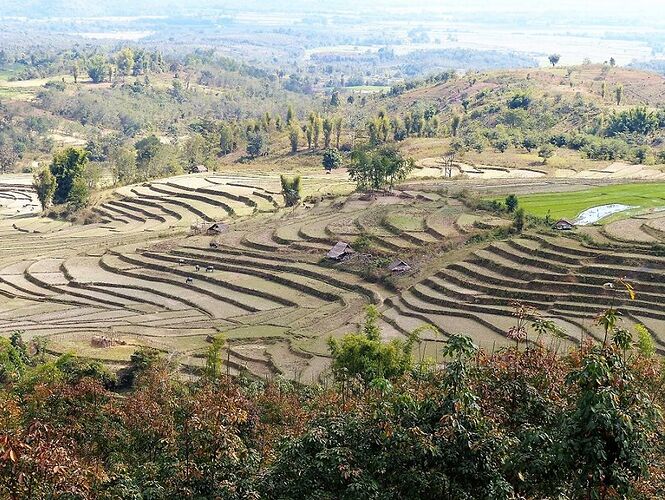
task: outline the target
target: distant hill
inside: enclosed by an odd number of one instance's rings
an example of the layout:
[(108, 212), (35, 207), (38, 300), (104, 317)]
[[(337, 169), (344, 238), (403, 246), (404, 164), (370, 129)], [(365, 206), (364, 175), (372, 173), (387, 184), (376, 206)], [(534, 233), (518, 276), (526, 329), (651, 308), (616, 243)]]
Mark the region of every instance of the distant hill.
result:
[[(614, 92), (618, 85), (623, 86), (623, 98), (621, 104), (634, 106), (641, 105), (657, 108), (665, 106), (665, 77), (654, 72), (631, 68), (613, 67), (606, 65), (580, 66), (554, 68), (503, 70), (471, 74), (445, 82), (421, 86), (398, 96), (388, 98), (394, 105), (407, 107), (418, 101), (428, 101), (436, 103), (441, 107), (460, 106), (464, 100), (483, 92), (508, 94), (515, 91), (529, 90), (535, 98), (557, 96), (579, 96), (600, 105), (612, 107), (615, 103)], [(606, 96), (602, 97), (604, 81)]]

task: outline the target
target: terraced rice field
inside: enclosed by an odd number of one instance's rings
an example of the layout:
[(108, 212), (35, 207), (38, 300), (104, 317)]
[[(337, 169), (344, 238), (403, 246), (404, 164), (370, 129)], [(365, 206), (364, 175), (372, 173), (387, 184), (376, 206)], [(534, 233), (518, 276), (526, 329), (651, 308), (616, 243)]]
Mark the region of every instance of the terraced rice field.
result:
[[(437, 195), (402, 194), (364, 201), (356, 197), (334, 198), (288, 210), (283, 209), (278, 177), (204, 175), (184, 176), (121, 188), (102, 203), (92, 208), (99, 221), (82, 226), (40, 218), (34, 194), (26, 183), (5, 183), (0, 191), (4, 202), (0, 232), (3, 244), (0, 253), (0, 333), (22, 330), (27, 338), (44, 337), (52, 353), (71, 351), (121, 366), (138, 346), (152, 346), (180, 359), (184, 369), (194, 372), (203, 365), (208, 336), (224, 333), (229, 340), (228, 365), (234, 374), (245, 368), (260, 377), (280, 374), (305, 381), (318, 377), (328, 364), (326, 337), (354, 330), (366, 304), (381, 304), (392, 292), (340, 266), (323, 266), (319, 261), (338, 239), (350, 241), (366, 231), (383, 250), (414, 249), (458, 236), (450, 219), (446, 229), (433, 229), (425, 216), (446, 205)], [(224, 221), (230, 230), (213, 238), (192, 230), (192, 226), (206, 228), (214, 221)], [(113, 348), (92, 348), (91, 337), (101, 334), (120, 341)], [(394, 206), (407, 207), (413, 223), (395, 217)], [(325, 184), (313, 182), (305, 185), (312, 193), (326, 193)], [(435, 221), (444, 228), (443, 218)]]
[[(531, 305), (545, 317), (551, 319), (567, 332), (567, 342), (578, 342), (586, 336), (602, 338), (602, 333), (592, 319), (612, 304), (624, 312), (623, 321), (627, 328), (636, 323), (643, 323), (653, 334), (660, 352), (665, 354), (665, 336), (661, 333), (665, 312), (662, 306), (665, 295), (665, 258), (632, 251), (611, 251), (584, 247), (573, 239), (539, 235), (529, 235), (508, 241), (495, 242), (470, 254), (467, 259), (447, 266), (389, 301), (389, 307), (384, 313), (384, 319), (405, 335), (413, 325), (412, 319), (426, 321), (437, 326), (445, 333), (473, 332), (475, 339), (487, 348), (496, 348), (507, 343), (505, 332), (515, 322), (512, 317), (514, 300)], [(637, 289), (637, 298), (632, 301), (618, 283), (614, 290), (608, 290), (603, 284), (624, 278)]]
[[(446, 248), (461, 251), (468, 236), (507, 221), (467, 212), (459, 203), (428, 191), (403, 192), (363, 200), (359, 195), (328, 197), (294, 208), (283, 208), (278, 177), (210, 174), (177, 177), (119, 189), (93, 209), (99, 221), (79, 226), (39, 217), (35, 196), (24, 179), (11, 179), (0, 186), (0, 335), (21, 329), (27, 338), (43, 337), (51, 353), (73, 352), (122, 367), (137, 347), (151, 345), (179, 361), (184, 370), (195, 374), (203, 365), (209, 337), (223, 332), (228, 340), (227, 365), (231, 373), (247, 370), (259, 377), (284, 376), (305, 382), (318, 378), (330, 363), (325, 339), (353, 331), (362, 319), (364, 306), (373, 302), (381, 309), (384, 337), (401, 337), (426, 323), (436, 326), (441, 333), (426, 332), (421, 348), (434, 357), (443, 335), (466, 332), (489, 350), (507, 344), (505, 333), (512, 324), (511, 301), (520, 300), (532, 304), (567, 330), (570, 343), (585, 335), (600, 335), (590, 318), (612, 299), (623, 304), (627, 322), (642, 322), (656, 333), (665, 318), (662, 307), (664, 263), (646, 251), (649, 240), (627, 244), (620, 253), (585, 248), (571, 240), (537, 236), (492, 244), (484, 248), (468, 247), (468, 258), (442, 268), (430, 262)], [(332, 264), (322, 258), (336, 241), (355, 242), (360, 236), (387, 259), (402, 257), (414, 265), (414, 272), (396, 281), (411, 284), (402, 292), (365, 279), (352, 262)], [(602, 283), (617, 276), (627, 276), (638, 289), (638, 299), (629, 303), (604, 295)], [(305, 191), (321, 195), (341, 189), (336, 180), (305, 178)], [(663, 223), (656, 214), (644, 214), (641, 228), (647, 236), (658, 239)], [(229, 230), (213, 237), (191, 227), (205, 229), (214, 221), (224, 221)], [(119, 341), (111, 348), (92, 348), (91, 338), (100, 334)]]

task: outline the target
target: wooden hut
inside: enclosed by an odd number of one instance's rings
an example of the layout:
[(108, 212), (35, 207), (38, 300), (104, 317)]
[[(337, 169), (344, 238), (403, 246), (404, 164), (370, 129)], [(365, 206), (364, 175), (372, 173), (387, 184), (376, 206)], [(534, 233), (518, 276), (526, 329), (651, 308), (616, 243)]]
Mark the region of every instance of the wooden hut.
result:
[(553, 224), (552, 228), (556, 230), (563, 231), (569, 231), (574, 229), (574, 224), (573, 224), (569, 221), (565, 219), (561, 219), (559, 220)]
[(343, 260), (355, 252), (349, 244), (344, 242), (337, 242), (331, 249), (327, 254), (327, 258), (333, 260), (339, 261)]
[(189, 172), (193, 174), (196, 173), (206, 173), (208, 172), (208, 168), (203, 165), (195, 165), (197, 166), (192, 166), (189, 171)]
[(222, 234), (228, 230), (228, 225), (221, 222), (216, 222), (206, 228), (206, 234), (210, 236), (216, 236)]
[(408, 271), (411, 270), (411, 266), (402, 260), (399, 260), (399, 259), (392, 262), (388, 265), (388, 270), (392, 272), (393, 273), (403, 273)]

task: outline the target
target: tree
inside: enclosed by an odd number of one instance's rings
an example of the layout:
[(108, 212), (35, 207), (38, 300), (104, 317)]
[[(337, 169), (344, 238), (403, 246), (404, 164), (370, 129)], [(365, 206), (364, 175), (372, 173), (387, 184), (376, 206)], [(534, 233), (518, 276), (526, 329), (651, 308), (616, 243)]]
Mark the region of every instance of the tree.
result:
[(491, 141), (492, 145), (496, 151), (503, 153), (509, 148), (511, 143), (510, 138), (506, 133), (501, 132), (497, 132)]
[(458, 131), (459, 127), (461, 123), (461, 117), (457, 114), (455, 113), (452, 118), (451, 123), (451, 135), (456, 138)]
[(313, 135), (313, 143), (315, 148), (319, 147), (320, 138), (322, 130), (322, 122), (321, 118), (316, 114), (312, 123)]
[(208, 163), (211, 156), (211, 144), (204, 138), (202, 134), (196, 133), (187, 138), (182, 146), (180, 153), (184, 164), (189, 169), (194, 166)]
[(115, 184), (127, 184), (133, 182), (136, 177), (137, 172), (136, 159), (136, 151), (137, 150), (125, 147), (116, 147), (109, 150), (109, 160), (111, 164), (111, 169)]
[(642, 135), (649, 135), (657, 131), (660, 127), (660, 121), (657, 114), (648, 110), (646, 107), (637, 107), (627, 111), (623, 111), (619, 113), (613, 113), (610, 118), (607, 128), (607, 135), (611, 136), (629, 133), (627, 134), (636, 133)]
[(524, 228), (525, 224), (525, 212), (523, 208), (519, 208), (514, 212), (513, 225), (513, 230), (518, 234), (522, 232)]
[(531, 96), (526, 92), (517, 92), (509, 99), (507, 104), (510, 109), (528, 109), (531, 102)]
[(652, 155), (650, 146), (643, 145), (636, 148), (635, 153), (635, 160), (640, 164), (644, 164), (648, 163), (649, 159)]
[(135, 143), (136, 157), (136, 164), (139, 169), (147, 171), (150, 163), (152, 161), (157, 157), (162, 147), (162, 143), (154, 134), (146, 137)]
[(543, 163), (547, 163), (548, 159), (554, 156), (554, 152), (555, 152), (554, 146), (548, 143), (543, 145), (542, 145), (540, 149), (539, 148), (538, 156), (543, 159)]
[(330, 171), (339, 167), (342, 163), (342, 156), (339, 151), (335, 148), (329, 148), (324, 151), (322, 160), (323, 166), (326, 171)]
[(295, 176), (294, 178), (290, 179), (283, 175), (280, 175), (280, 179), (282, 190), (282, 194), (284, 198), (286, 207), (291, 207), (296, 206), (299, 202), (301, 198), (301, 180), (300, 176)]
[(313, 137), (313, 127), (312, 123), (308, 123), (306, 126), (305, 131), (306, 138), (308, 146), (308, 149), (312, 149)]
[(50, 170), (56, 181), (56, 189), (53, 196), (53, 202), (59, 204), (67, 202), (75, 180), (79, 179), (82, 175), (88, 162), (88, 152), (80, 148), (68, 148), (60, 152), (56, 153), (50, 166)]
[(66, 201), (76, 210), (80, 209), (87, 206), (90, 192), (86, 180), (82, 177), (77, 177), (73, 182)]
[(269, 153), (269, 139), (267, 134), (263, 132), (257, 131), (248, 134), (248, 141), (246, 149), (247, 153), (251, 158), (255, 158), (261, 156), (267, 156)]
[(613, 67), (616, 65), (616, 61), (614, 57), (610, 57), (609, 62), (610, 66)]
[(323, 120), (322, 127), (324, 139), (324, 149), (328, 149), (330, 146), (332, 135), (334, 125), (332, 120), (328, 116)]
[(286, 121), (287, 126), (291, 125), (295, 118), (295, 114), (292, 106), (290, 105), (289, 105), (287, 110)]
[(356, 182), (357, 189), (362, 191), (369, 190), (378, 190), (388, 188), (392, 189), (395, 183), (404, 180), (414, 167), (413, 159), (405, 159), (394, 147), (386, 147), (375, 149), (364, 146), (355, 149), (351, 156), (351, 165), (349, 169), (349, 177)]
[(518, 208), (519, 202), (518, 198), (515, 194), (511, 194), (506, 197), (505, 202), (506, 208), (509, 213), (513, 213)]
[(611, 336), (611, 342), (593, 346), (584, 352), (579, 367), (568, 374), (566, 382), (577, 387), (575, 406), (567, 416), (566, 428), (566, 457), (579, 473), (570, 480), (576, 488), (572, 496), (579, 498), (609, 498), (608, 492), (613, 491), (619, 496), (631, 497), (631, 482), (648, 471), (647, 452), (653, 445), (650, 438), (661, 423), (659, 410), (644, 392), (641, 382), (630, 369), (626, 361), (626, 352), (632, 344), (631, 333), (617, 326), (615, 309), (610, 309), (601, 316), (599, 323), (606, 325), (606, 333)]
[(131, 75), (134, 67), (135, 62), (134, 53), (130, 47), (125, 47), (119, 51), (116, 56), (116, 64), (121, 75), (126, 76)]
[(95, 55), (88, 61), (87, 66), (87, 72), (93, 83), (99, 83), (103, 82), (109, 71), (109, 66), (105, 59), (102, 55)]
[(154, 366), (160, 362), (161, 358), (160, 350), (148, 347), (141, 347), (135, 351), (130, 357), (130, 363), (128, 367), (120, 371), (118, 374), (119, 383), (125, 387), (129, 387), (133, 386), (138, 378), (143, 374), (151, 370)]
[(221, 155), (226, 155), (236, 150), (238, 146), (237, 141), (238, 143), (235, 128), (231, 124), (225, 123), (221, 123), (219, 127), (219, 145)]
[(291, 148), (291, 152), (295, 154), (298, 150), (300, 137), (301, 134), (300, 129), (298, 124), (294, 122), (289, 127), (289, 140)]
[(555, 53), (548, 56), (549, 61), (552, 65), (552, 67), (556, 66), (559, 63), (561, 56), (558, 54)]
[(530, 134), (526, 134), (523, 138), (521, 142), (522, 145), (530, 154), (533, 149), (537, 148), (541, 141), (538, 137)]
[(343, 117), (339, 116), (335, 118), (334, 123), (335, 132), (336, 144), (336, 148), (339, 149), (340, 147), (340, 140), (342, 132), (343, 126)]
[(616, 103), (617, 105), (621, 105), (621, 101), (622, 103), (624, 89), (622, 84), (617, 84), (616, 88), (615, 89), (615, 97)]
[(330, 337), (328, 343), (332, 359), (332, 369), (338, 379), (344, 379), (348, 377), (357, 377), (367, 386), (376, 379), (393, 379), (406, 373), (412, 367), (412, 351), (417, 338), (413, 333), (406, 341), (395, 339), (387, 343), (381, 341), (378, 323), (379, 313), (375, 306), (371, 305), (366, 308), (365, 321), (361, 329), (356, 333), (347, 334), (340, 340)]
[(178, 103), (182, 103), (186, 101), (185, 89), (182, 83), (179, 78), (174, 78), (171, 83), (171, 87), (168, 91), (169, 95)]
[(36, 192), (42, 208), (42, 210), (46, 210), (52, 201), (56, 188), (56, 179), (49, 168), (44, 168), (33, 175), (33, 186)]
[(339, 91), (335, 90), (332, 92), (330, 104), (333, 107), (338, 107), (340, 103), (340, 98)]
[(214, 380), (220, 376), (223, 362), (222, 359), (222, 351), (226, 343), (226, 338), (220, 334), (212, 338), (211, 344), (208, 348), (206, 355), (206, 364), (205, 373), (208, 378)]
[(103, 171), (102, 167), (100, 163), (88, 163), (84, 169), (82, 177), (87, 185), (88, 189), (93, 190), (97, 188), (101, 180), (103, 175)]

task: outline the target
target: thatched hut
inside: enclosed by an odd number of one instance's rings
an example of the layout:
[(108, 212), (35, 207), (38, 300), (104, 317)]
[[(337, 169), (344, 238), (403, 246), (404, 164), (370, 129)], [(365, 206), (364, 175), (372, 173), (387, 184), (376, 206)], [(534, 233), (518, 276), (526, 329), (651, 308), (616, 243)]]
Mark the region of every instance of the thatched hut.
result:
[(333, 260), (339, 261), (343, 260), (356, 252), (353, 249), (348, 243), (342, 242), (337, 242), (330, 250), (327, 254), (327, 258)]
[(574, 229), (574, 224), (569, 221), (565, 219), (561, 219), (559, 220), (553, 224), (552, 228), (556, 230), (563, 231), (569, 231)]
[(391, 262), (388, 266), (388, 270), (394, 273), (403, 273), (411, 270), (411, 266), (404, 261), (399, 259), (398, 259)]

